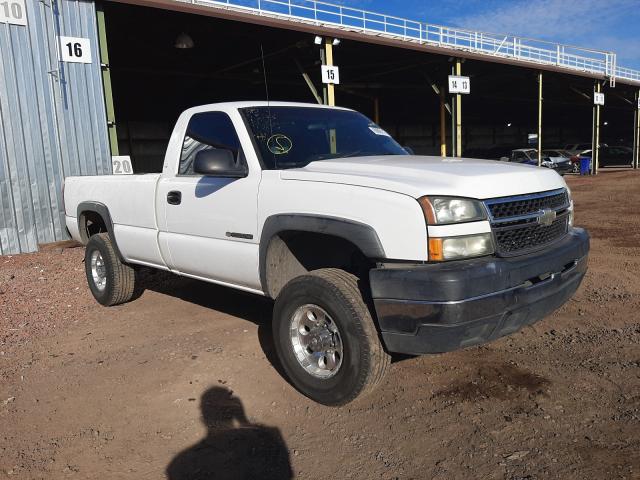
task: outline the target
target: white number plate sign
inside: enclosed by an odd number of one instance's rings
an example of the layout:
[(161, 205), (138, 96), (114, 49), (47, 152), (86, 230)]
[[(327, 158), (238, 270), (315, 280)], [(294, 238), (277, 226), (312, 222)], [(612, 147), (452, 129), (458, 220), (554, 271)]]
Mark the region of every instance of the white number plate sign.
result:
[(594, 104), (604, 106), (605, 104), (605, 95), (604, 93), (600, 93), (594, 92)]
[(61, 52), (61, 60), (65, 62), (80, 63), (92, 63), (91, 49), (90, 40), (87, 38), (73, 37), (59, 36), (59, 40)]
[(326, 84), (340, 84), (339, 75), (339, 69), (337, 66), (333, 66), (321, 65), (322, 77), (322, 82)]
[(26, 26), (27, 22), (25, 4), (24, 0), (0, 0), (0, 23), (5, 23)]
[(449, 93), (454, 94), (470, 94), (470, 78), (463, 76), (457, 76), (451, 75), (448, 77)]
[(112, 173), (115, 175), (128, 175), (133, 174), (133, 170), (130, 156), (112, 156)]

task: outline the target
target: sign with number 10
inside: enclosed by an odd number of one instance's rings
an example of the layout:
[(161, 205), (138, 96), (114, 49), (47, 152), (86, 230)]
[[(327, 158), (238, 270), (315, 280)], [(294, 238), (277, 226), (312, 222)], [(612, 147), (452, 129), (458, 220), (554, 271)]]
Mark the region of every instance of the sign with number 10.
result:
[(0, 0), (0, 23), (6, 23), (27, 26), (27, 21), (26, 12), (24, 0)]

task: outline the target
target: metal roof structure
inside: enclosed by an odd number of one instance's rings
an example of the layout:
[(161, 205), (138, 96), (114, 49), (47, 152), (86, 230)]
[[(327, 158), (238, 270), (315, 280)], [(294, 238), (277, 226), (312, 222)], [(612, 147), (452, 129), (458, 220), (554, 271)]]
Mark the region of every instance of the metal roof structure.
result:
[(616, 65), (616, 53), (584, 48), (511, 35), (504, 35), (438, 25), (315, 0), (132, 0), (125, 3), (157, 6), (196, 13), (213, 15), (236, 20), (320, 33), (328, 32), (347, 38), (375, 43), (393, 44), (407, 48), (422, 49), (436, 53), (559, 71), (609, 80), (612, 87), (618, 81), (633, 85), (640, 84), (640, 71)]

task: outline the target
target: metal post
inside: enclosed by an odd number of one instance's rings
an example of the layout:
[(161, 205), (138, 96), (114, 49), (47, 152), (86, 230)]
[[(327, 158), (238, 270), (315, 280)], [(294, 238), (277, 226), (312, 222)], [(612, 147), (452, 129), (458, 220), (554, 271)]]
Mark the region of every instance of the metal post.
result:
[(103, 91), (105, 102), (108, 131), (111, 155), (119, 155), (119, 151), (116, 124), (115, 114), (110, 73), (106, 27), (103, 6), (101, 2), (96, 5), (97, 24), (100, 58), (102, 73)]
[[(600, 133), (600, 105), (594, 105), (594, 130), (592, 150), (592, 172), (595, 176), (598, 174), (599, 166)], [(596, 80), (595, 89), (595, 93), (601, 93), (601, 84), (599, 80)]]
[(445, 93), (443, 88), (441, 88), (439, 96), (440, 98), (440, 152), (442, 157), (447, 157), (446, 132), (446, 104)]
[(543, 75), (541, 70), (538, 74), (538, 132), (538, 142), (537, 146), (538, 152), (538, 167), (542, 166), (542, 135), (543, 95)]
[[(325, 37), (324, 41), (325, 65), (329, 66), (333, 66), (333, 38), (329, 37)], [(326, 101), (328, 106), (335, 106), (335, 88), (333, 84), (327, 84), (327, 97)]]
[(380, 123), (380, 117), (379, 98), (375, 96), (374, 101), (374, 121), (378, 126)]
[[(455, 123), (456, 121), (456, 141), (455, 156), (460, 157), (462, 156), (462, 109), (461, 94), (456, 94), (455, 116), (456, 118)], [(455, 67), (457, 77), (461, 75), (461, 59), (457, 57)]]
[(323, 104), (323, 101), (318, 92), (309, 75), (305, 72), (303, 67), (301, 63), (299, 62), (297, 58), (294, 58), (294, 61), (300, 72), (304, 80), (309, 88), (311, 93), (314, 97), (318, 104)]
[(634, 140), (633, 161), (632, 159), (633, 168), (636, 169), (640, 168), (640, 89), (636, 93), (635, 98), (636, 102), (634, 116)]
[[(456, 113), (455, 115), (456, 109), (456, 97), (454, 94), (451, 98), (451, 154), (454, 158), (456, 154)], [(456, 70), (454, 65), (451, 69), (451, 74), (455, 75)]]
[[(322, 98), (322, 103), (326, 106), (328, 102), (327, 99), (327, 84), (323, 83), (322, 88), (323, 97)], [(326, 63), (326, 57), (324, 48), (320, 48), (320, 55), (321, 65), (325, 65)]]

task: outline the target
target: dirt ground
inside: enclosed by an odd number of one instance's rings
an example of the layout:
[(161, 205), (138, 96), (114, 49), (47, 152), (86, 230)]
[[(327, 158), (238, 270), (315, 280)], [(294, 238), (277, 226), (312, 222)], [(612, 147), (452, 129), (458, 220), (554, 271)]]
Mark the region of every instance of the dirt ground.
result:
[(640, 479), (640, 191), (640, 173), (608, 171), (596, 177), (569, 177), (577, 209), (576, 223), (589, 229), (593, 241), (589, 272), (577, 295), (558, 312), (532, 327), (490, 344), (442, 355), (396, 359), (380, 389), (344, 408), (324, 408), (299, 395), (280, 374), (273, 355), (269, 324), (272, 305), (269, 301), (215, 286), (160, 274), (145, 278), (146, 291), (132, 303), (108, 309), (95, 304), (85, 283), (81, 248), (0, 258), (0, 479), (212, 479), (201, 472), (214, 467), (219, 473), (215, 478), (375, 478)]

